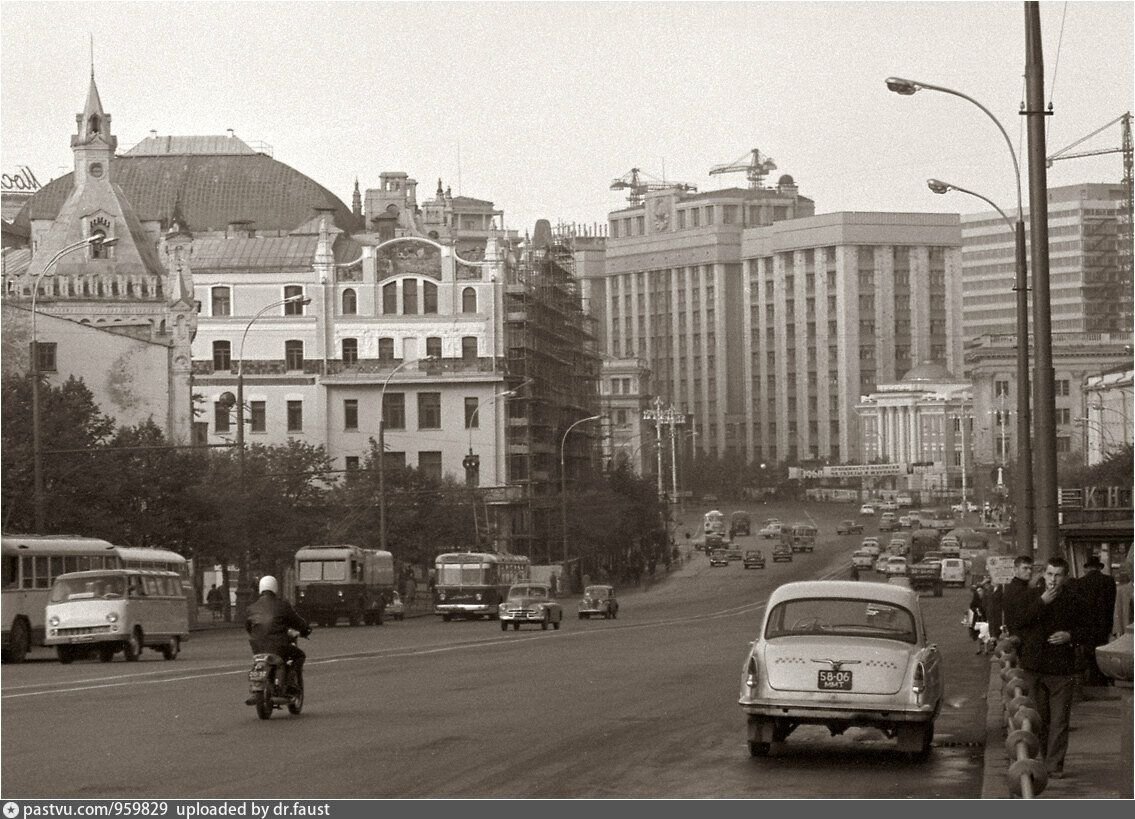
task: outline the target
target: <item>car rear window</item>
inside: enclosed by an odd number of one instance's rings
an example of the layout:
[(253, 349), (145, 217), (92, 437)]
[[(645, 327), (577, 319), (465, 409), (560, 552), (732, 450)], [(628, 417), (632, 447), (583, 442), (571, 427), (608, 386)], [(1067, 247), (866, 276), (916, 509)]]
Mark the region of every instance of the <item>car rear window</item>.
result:
[(907, 609), (892, 603), (866, 599), (824, 598), (800, 598), (779, 603), (768, 615), (764, 639), (807, 635), (847, 637), (871, 637), (894, 640), (913, 644), (917, 640), (914, 615)]

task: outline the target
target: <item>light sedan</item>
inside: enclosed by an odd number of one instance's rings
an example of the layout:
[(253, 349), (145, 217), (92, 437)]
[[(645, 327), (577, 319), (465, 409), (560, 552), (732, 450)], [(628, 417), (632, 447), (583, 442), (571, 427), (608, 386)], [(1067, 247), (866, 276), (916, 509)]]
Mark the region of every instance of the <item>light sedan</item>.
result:
[(929, 755), (942, 699), (941, 659), (936, 646), (928, 642), (915, 590), (887, 584), (840, 581), (809, 581), (784, 584), (770, 597), (760, 631), (743, 662), (739, 703), (747, 718), (747, 741), (751, 756), (765, 756), (800, 725), (819, 724), (836, 736), (852, 726), (873, 726), (898, 741), (898, 748), (921, 760)]
[(514, 584), (509, 590), (508, 597), (499, 607), (498, 614), (502, 632), (511, 623), (514, 630), (518, 630), (522, 623), (539, 624), (545, 631), (550, 625), (555, 629), (559, 629), (563, 616), (562, 606), (554, 600), (548, 585), (537, 583)]

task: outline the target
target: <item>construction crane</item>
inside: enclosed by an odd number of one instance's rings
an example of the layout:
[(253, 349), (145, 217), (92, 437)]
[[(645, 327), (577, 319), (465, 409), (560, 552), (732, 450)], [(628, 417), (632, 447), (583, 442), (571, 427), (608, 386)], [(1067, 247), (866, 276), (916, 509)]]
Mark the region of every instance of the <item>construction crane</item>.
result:
[(689, 184), (660, 180), (643, 172), (638, 168), (633, 168), (626, 174), (613, 180), (610, 186), (610, 190), (629, 190), (627, 201), (633, 206), (642, 205), (646, 192), (675, 189), (684, 192), (695, 192), (697, 187)]
[(760, 149), (755, 148), (732, 163), (717, 165), (710, 169), (709, 174), (714, 175), (736, 172), (745, 172), (748, 180), (750, 189), (762, 189), (765, 177), (772, 171), (778, 169), (772, 157), (762, 156)]
[[(1124, 212), (1129, 231), (1135, 206), (1135, 180), (1132, 169), (1134, 164), (1131, 126), (1132, 120), (1132, 112), (1126, 112), (1092, 132), (1046, 158), (1046, 164), (1049, 168), (1057, 160), (1087, 157), (1115, 153), (1123, 153), (1124, 171), (1123, 181), (1124, 189)], [(1122, 141), (1119, 147), (1104, 148), (1067, 153), (1072, 149), (1117, 123), (1121, 123), (1122, 133)]]

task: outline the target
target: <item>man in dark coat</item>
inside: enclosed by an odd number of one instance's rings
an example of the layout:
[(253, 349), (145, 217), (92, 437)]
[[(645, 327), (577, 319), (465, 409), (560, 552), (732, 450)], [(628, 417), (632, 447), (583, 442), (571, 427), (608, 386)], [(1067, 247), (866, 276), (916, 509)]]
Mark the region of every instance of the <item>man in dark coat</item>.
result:
[[(289, 637), (288, 630), (293, 629), (307, 637), (311, 631), (309, 624), (298, 615), (290, 603), (278, 597), (278, 583), (273, 576), (265, 576), (259, 583), (260, 596), (247, 610), (246, 628), (253, 653), (270, 653), (278, 655), (285, 661), (292, 659), (296, 684), (302, 688), (302, 670), (306, 655)], [(251, 697), (247, 704), (255, 704), (255, 698)]]
[(1073, 585), (1068, 582), (1068, 564), (1062, 557), (1052, 557), (1046, 563), (1043, 589), (1031, 589), (1023, 610), (1013, 612), (1020, 637), (1019, 664), (1030, 686), (1042, 722), (1038, 737), (1050, 778), (1062, 778), (1075, 685), (1076, 667), (1076, 645), (1086, 643), (1090, 632), (1082, 601)]
[(1019, 620), (1025, 610), (1031, 591), (1031, 583), (1033, 568), (1033, 560), (1031, 556), (1025, 555), (1019, 555), (1014, 561), (1014, 577), (1010, 583), (1005, 585), (1001, 599), (1004, 624), (1010, 635), (1020, 635), (1020, 625)]
[(1076, 591), (1084, 601), (1089, 626), (1091, 633), (1085, 645), (1085, 650), (1087, 657), (1086, 684), (1099, 686), (1106, 685), (1111, 681), (1099, 670), (1095, 657), (1096, 646), (1104, 645), (1110, 641), (1116, 595), (1116, 584), (1110, 576), (1102, 574), (1103, 563), (1094, 555), (1084, 564), (1085, 574), (1075, 581)]

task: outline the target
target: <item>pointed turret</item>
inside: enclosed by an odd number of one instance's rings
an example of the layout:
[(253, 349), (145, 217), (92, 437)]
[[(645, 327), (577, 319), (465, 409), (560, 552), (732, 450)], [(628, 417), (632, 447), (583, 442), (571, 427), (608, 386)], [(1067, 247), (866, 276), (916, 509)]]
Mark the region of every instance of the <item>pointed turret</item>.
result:
[(356, 219), (361, 220), (363, 215), (362, 199), (358, 180), (356, 176), (352, 198), (352, 212)]
[(107, 146), (112, 154), (117, 147), (117, 139), (113, 135), (111, 129), (111, 117), (104, 111), (92, 68), (87, 98), (83, 113), (76, 115), (77, 127), (77, 134), (72, 137), (71, 144), (73, 148), (99, 140)]

